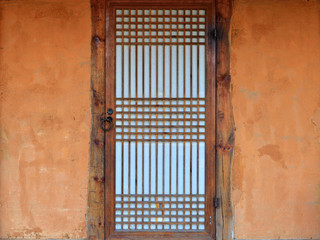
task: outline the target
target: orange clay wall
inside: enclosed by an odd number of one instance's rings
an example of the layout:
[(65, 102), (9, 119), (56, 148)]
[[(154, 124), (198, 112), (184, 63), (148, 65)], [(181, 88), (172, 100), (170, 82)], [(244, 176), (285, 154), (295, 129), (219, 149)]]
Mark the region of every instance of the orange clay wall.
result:
[(235, 237), (240, 238), (248, 238), (252, 239), (265, 238), (315, 238), (320, 239), (320, 0), (237, 0), (234, 5), (234, 13), (232, 18), (231, 41), (231, 73), (233, 85), (232, 98), (236, 130), (235, 139), (235, 154), (233, 168), (233, 199), (235, 210)]
[[(0, 0), (0, 141), (0, 238), (85, 238), (85, 222), (89, 150), (90, 120), (90, 0)], [(233, 199), (235, 211), (235, 237), (248, 239), (307, 238), (320, 238), (320, 19), (320, 0), (235, 0), (230, 34), (231, 48), (231, 72), (233, 84), (232, 95), (236, 129), (236, 142), (233, 169)]]
[(91, 116), (90, 103), (90, 50), (91, 22), (90, 1), (76, 0), (16, 0), (12, 1), (1, 1), (0, 39), (1, 77), (0, 134), (1, 138), (0, 167), (0, 237), (50, 238), (84, 238), (86, 225), (85, 218), (86, 211), (88, 168)]

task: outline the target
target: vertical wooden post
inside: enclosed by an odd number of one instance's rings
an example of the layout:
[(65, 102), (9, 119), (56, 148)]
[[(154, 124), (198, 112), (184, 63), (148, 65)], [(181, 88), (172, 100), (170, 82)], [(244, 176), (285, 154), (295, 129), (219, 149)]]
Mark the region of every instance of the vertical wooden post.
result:
[(90, 145), (89, 177), (88, 182), (88, 198), (87, 221), (87, 238), (91, 240), (96, 239), (104, 239), (104, 184), (105, 180), (104, 173), (104, 168), (105, 134), (100, 128), (100, 118), (105, 110), (105, 33), (106, 29), (105, 25), (106, 19), (106, 11), (105, 0), (91, 0), (92, 26), (91, 53), (91, 105), (92, 121)]
[(217, 97), (216, 106), (217, 110), (216, 133), (216, 172), (217, 176), (216, 181), (216, 195), (219, 200), (219, 206), (216, 210), (216, 240), (230, 240), (234, 238), (234, 216), (231, 195), (231, 186), (232, 162), (234, 150), (234, 122), (231, 98), (230, 53), (229, 33), (232, 10), (232, 0), (216, 0), (217, 55), (217, 63), (216, 67), (217, 77)]

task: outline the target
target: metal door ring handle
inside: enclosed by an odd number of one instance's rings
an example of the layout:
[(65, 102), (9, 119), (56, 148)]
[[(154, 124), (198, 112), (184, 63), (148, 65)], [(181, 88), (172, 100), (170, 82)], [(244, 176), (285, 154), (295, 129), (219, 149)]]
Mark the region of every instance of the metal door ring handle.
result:
[[(113, 126), (113, 118), (109, 116), (107, 118), (101, 117), (101, 121), (100, 126), (102, 130), (106, 132), (111, 130)], [(110, 124), (109, 128), (105, 128), (105, 122), (111, 123)]]

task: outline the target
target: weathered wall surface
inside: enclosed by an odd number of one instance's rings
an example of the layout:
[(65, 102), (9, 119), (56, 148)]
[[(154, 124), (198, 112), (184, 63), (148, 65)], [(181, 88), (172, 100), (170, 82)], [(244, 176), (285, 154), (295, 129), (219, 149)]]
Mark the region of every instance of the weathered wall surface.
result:
[(235, 208), (235, 237), (240, 238), (320, 238), (320, 74), (319, 70), (320, 58), (320, 0), (287, 0), (283, 1), (275, 0), (235, 0), (231, 34), (231, 72), (233, 84), (233, 101), (236, 130), (236, 136), (233, 178), (233, 196)]
[(0, 157), (0, 237), (26, 237), (83, 238), (85, 234), (85, 224), (89, 147), (90, 117), (90, 7), (89, 1), (70, 0), (66, 1), (32, 0), (20, 1), (1, 1), (0, 56), (1, 60), (0, 111), (1, 148)]
[[(0, 40), (0, 57), (1, 61), (0, 90), (0, 237), (84, 238), (89, 150), (90, 114), (90, 7), (89, 0), (13, 0), (1, 1)], [(320, 77), (319, 70), (320, 48), (320, 2), (316, 0), (235, 0), (231, 28), (231, 66), (233, 86), (232, 92), (236, 129), (236, 149), (233, 167), (233, 197), (235, 208), (235, 238), (320, 238)]]

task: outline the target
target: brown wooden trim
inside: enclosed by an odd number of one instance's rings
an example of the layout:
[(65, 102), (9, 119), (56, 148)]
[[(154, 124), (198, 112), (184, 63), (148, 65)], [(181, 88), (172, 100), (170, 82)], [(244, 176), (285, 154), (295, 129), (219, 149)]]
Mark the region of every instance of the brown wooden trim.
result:
[(184, 232), (176, 232), (173, 236), (172, 232), (132, 232), (128, 233), (120, 232), (114, 232), (110, 237), (111, 240), (115, 239), (119, 240), (123, 239), (138, 240), (144, 239), (142, 240), (159, 240), (157, 239), (174, 240), (212, 240), (212, 238), (208, 233), (204, 232), (198, 232), (200, 233), (194, 232), (188, 232), (182, 233)]
[(215, 237), (215, 210), (214, 206), (215, 188), (216, 183), (215, 180), (216, 176), (215, 161), (215, 124), (216, 114), (214, 110), (216, 105), (215, 96), (216, 93), (215, 88), (216, 83), (215, 74), (216, 74), (215, 67), (215, 54), (216, 50), (215, 41), (212, 36), (211, 32), (212, 33), (215, 27), (215, 1), (213, 0), (209, 6), (207, 14), (207, 36), (206, 43), (207, 41), (206, 58), (206, 80), (207, 82), (205, 86), (206, 87), (205, 94), (206, 98), (205, 105), (206, 113), (205, 117), (206, 135), (206, 153), (205, 155), (206, 159), (205, 163), (206, 173), (205, 185), (206, 201), (206, 227), (205, 225), (206, 230), (213, 240)]
[(231, 184), (232, 164), (234, 149), (234, 131), (235, 131), (231, 98), (231, 87), (230, 64), (230, 52), (229, 33), (232, 10), (232, 0), (216, 0), (216, 18), (217, 40), (217, 51), (216, 78), (217, 86), (216, 111), (217, 113), (216, 128), (216, 195), (219, 200), (219, 206), (216, 210), (216, 240), (231, 240), (234, 236), (234, 215), (231, 194)]
[[(134, 5), (139, 6), (146, 6), (150, 7), (150, 6), (154, 7), (158, 7), (160, 6), (167, 7), (169, 3), (173, 3), (169, 1), (171, 0), (135, 0), (134, 3)], [(207, 4), (211, 4), (214, 0), (174, 0), (174, 4), (177, 5), (177, 4), (183, 6), (191, 6)], [(132, 1), (128, 0), (108, 0), (106, 1), (110, 1), (112, 5), (123, 6), (128, 6), (132, 5)]]
[[(115, 196), (115, 126), (110, 131), (106, 132), (105, 137), (105, 174), (106, 179), (105, 184), (105, 197), (104, 201), (105, 205), (105, 238), (108, 238), (113, 231), (114, 233), (114, 218)], [(115, 32), (114, 25), (115, 27), (114, 20), (115, 20), (114, 15), (115, 14), (114, 10), (110, 5), (110, 1), (106, 1), (106, 21), (104, 26), (106, 29), (106, 50), (105, 54), (106, 60), (105, 71), (106, 75), (105, 77), (106, 87), (105, 91), (106, 101), (106, 109), (111, 108), (114, 110), (116, 109), (115, 102), (115, 38), (114, 34)], [(115, 113), (111, 116), (115, 119)]]
[(91, 53), (91, 104), (92, 122), (90, 144), (89, 178), (88, 181), (88, 206), (86, 220), (87, 218), (87, 239), (104, 239), (104, 233), (105, 229), (104, 224), (104, 184), (105, 180), (104, 169), (104, 156), (105, 148), (104, 133), (100, 128), (100, 118), (105, 109), (105, 29), (105, 23), (106, 19), (105, 6), (105, 0), (91, 0), (92, 28)]

